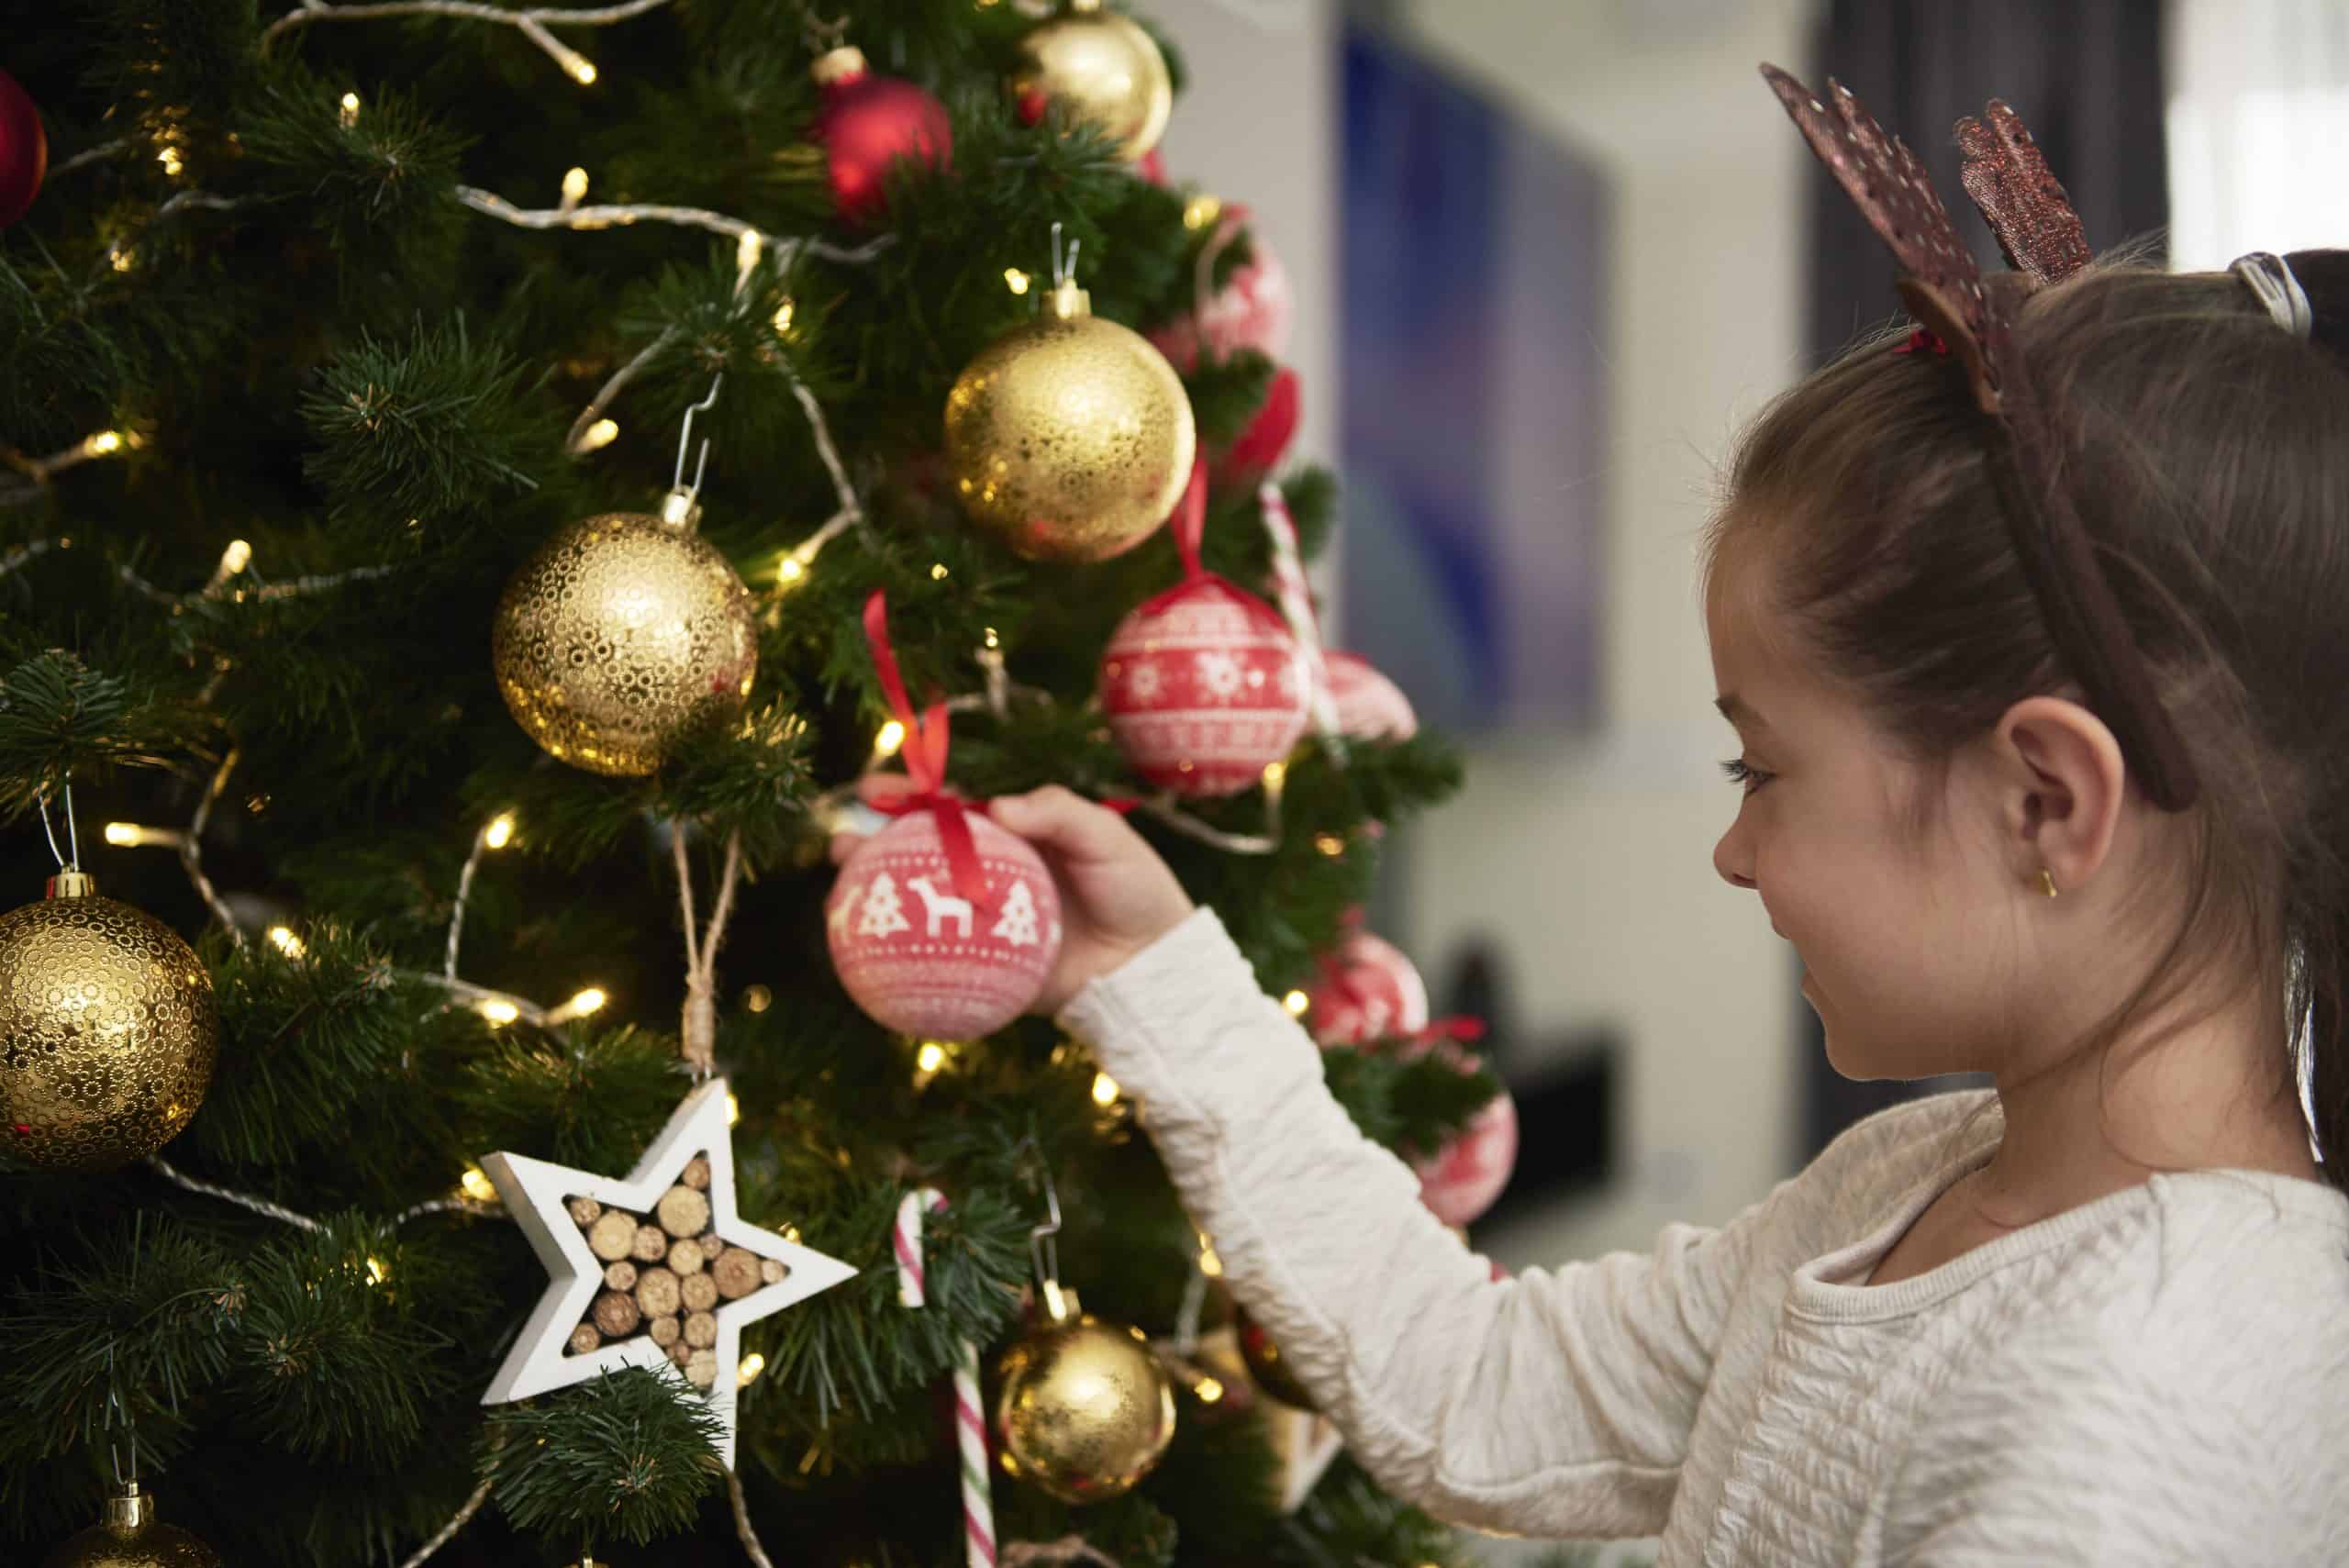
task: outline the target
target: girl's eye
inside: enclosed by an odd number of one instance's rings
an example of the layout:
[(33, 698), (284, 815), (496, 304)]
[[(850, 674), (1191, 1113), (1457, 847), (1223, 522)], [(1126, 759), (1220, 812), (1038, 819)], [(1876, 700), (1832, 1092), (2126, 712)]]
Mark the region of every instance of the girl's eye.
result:
[(1776, 775), (1753, 767), (1741, 758), (1726, 760), (1720, 765), (1730, 782), (1742, 785), (1744, 794), (1750, 795), (1768, 783)]

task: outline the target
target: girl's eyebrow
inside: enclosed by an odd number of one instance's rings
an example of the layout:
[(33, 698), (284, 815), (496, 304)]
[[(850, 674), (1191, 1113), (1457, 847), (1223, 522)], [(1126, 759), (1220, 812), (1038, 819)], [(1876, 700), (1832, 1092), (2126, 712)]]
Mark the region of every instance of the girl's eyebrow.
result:
[(1733, 692), (1715, 697), (1714, 705), (1729, 722), (1741, 728), (1750, 728), (1764, 731), (1770, 728), (1765, 718)]

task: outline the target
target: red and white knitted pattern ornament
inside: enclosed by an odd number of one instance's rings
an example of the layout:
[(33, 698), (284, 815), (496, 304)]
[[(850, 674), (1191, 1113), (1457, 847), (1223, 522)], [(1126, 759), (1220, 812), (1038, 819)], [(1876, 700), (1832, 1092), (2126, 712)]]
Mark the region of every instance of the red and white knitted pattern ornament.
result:
[(1104, 652), (1099, 679), (1100, 702), (1120, 750), (1138, 774), (1152, 785), (1191, 798), (1236, 795), (1261, 782), (1266, 766), (1283, 761), (1305, 733), (1314, 691), (1305, 652), (1277, 613), (1260, 598), (1197, 565), (1197, 538), (1204, 510), (1204, 469), (1195, 467), (1192, 484), (1175, 523), (1190, 570), (1185, 584), (1138, 606), (1116, 628)]
[(1329, 691), (1336, 710), (1336, 723), (1341, 733), (1350, 739), (1373, 741), (1410, 740), (1418, 733), (1419, 722), (1409, 699), (1394, 682), (1359, 655), (1331, 651), (1324, 655)]
[(1255, 350), (1278, 361), (1286, 351), (1294, 320), (1294, 298), (1286, 271), (1259, 228), (1249, 230), (1250, 260), (1231, 272), (1220, 291), (1212, 286), (1215, 257), (1239, 234), (1250, 217), (1244, 206), (1227, 207), (1217, 232), (1199, 256), (1193, 309), (1147, 333), (1150, 341), (1186, 376), (1197, 369), (1204, 352), (1210, 361), (1223, 361), (1244, 350)]
[(1305, 991), (1308, 1001), (1304, 1022), (1322, 1046), (1358, 1045), (1394, 1036), (1418, 1033), (1429, 1026), (1431, 1008), (1426, 984), (1408, 957), (1381, 938), (1357, 927), (1323, 961), (1321, 975)]
[(834, 965), (844, 988), (868, 1015), (893, 1030), (920, 1038), (958, 1040), (991, 1034), (1021, 1015), (1036, 999), (1056, 960), (1063, 931), (1058, 894), (1044, 862), (1026, 841), (981, 816), (965, 815), (992, 904), (983, 905), (960, 894), (935, 816), (924, 809), (903, 817), (860, 846), (845, 864), (827, 902), (828, 938)]

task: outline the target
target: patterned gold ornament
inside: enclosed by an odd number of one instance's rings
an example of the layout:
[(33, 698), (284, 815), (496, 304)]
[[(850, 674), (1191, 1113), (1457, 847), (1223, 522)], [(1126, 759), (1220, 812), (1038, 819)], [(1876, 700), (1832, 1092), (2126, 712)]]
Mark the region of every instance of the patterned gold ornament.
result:
[(1072, 0), (1067, 14), (1030, 30), (1020, 42), (1020, 61), (1010, 83), (1022, 114), (1031, 123), (1041, 118), (1045, 104), (1061, 104), (1116, 141), (1127, 161), (1141, 161), (1157, 146), (1172, 116), (1173, 84), (1163, 56), (1148, 31), (1123, 15), (1103, 9), (1099, 0)]
[(52, 877), (48, 899), (0, 915), (0, 1140), (13, 1156), (50, 1172), (94, 1173), (113, 1169), (151, 1154), (185, 1128), (205, 1095), (216, 1062), (217, 1021), (210, 976), (189, 945), (161, 922), (134, 906), (96, 895), (94, 879), (71, 869)]
[(518, 724), (551, 756), (587, 771), (613, 776), (640, 776), (656, 771), (678, 740), (696, 728), (729, 721), (740, 713), (756, 675), (757, 639), (750, 594), (724, 555), (692, 530), (696, 509), (677, 491), (660, 515), (609, 513), (588, 517), (558, 531), (511, 580), (495, 612), (491, 656), (499, 689)]
[(1175, 1415), (1171, 1379), (1139, 1329), (1108, 1323), (1079, 1310), (1073, 1294), (1061, 1293), (1064, 1314), (1016, 1342), (1000, 1359), (996, 1425), (1005, 1470), (1065, 1502), (1084, 1505), (1126, 1493), (1154, 1468), (1172, 1439)]
[(104, 1521), (63, 1541), (46, 1560), (45, 1568), (221, 1568), (222, 1559), (206, 1544), (186, 1530), (155, 1520), (153, 1496), (141, 1493), (134, 1481), (106, 1500)]
[(1028, 559), (1063, 562), (1098, 562), (1133, 547), (1164, 522), (1185, 490), (1197, 447), (1195, 418), (1181, 380), (1161, 353), (1138, 333), (1091, 315), (1085, 291), (1064, 282), (1048, 297), (1043, 314), (1005, 334), (970, 362), (949, 394), (945, 417), (946, 460), (961, 503), (971, 518)]

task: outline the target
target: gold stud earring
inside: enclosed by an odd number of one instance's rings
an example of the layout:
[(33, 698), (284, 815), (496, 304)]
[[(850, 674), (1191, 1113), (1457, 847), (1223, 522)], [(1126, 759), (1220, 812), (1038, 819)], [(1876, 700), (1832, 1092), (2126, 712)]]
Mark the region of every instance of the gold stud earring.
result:
[(2041, 886), (2046, 897), (2053, 898), (2058, 896), (2058, 891), (2053, 879), (2052, 873), (2048, 868), (2043, 867), (2039, 874)]

